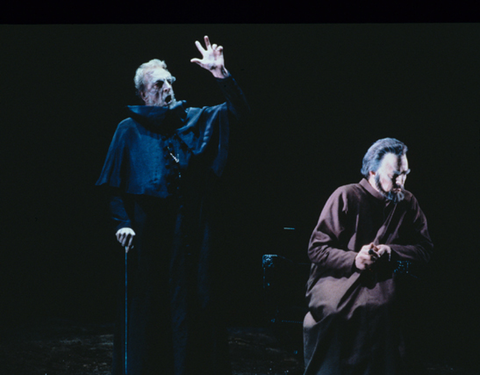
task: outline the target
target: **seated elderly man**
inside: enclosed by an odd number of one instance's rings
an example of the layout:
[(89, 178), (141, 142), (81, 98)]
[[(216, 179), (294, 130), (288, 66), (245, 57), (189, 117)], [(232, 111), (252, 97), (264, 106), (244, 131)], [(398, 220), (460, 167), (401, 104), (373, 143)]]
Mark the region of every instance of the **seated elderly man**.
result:
[(400, 276), (399, 267), (427, 265), (431, 257), (433, 246), (428, 232), (427, 221), (416, 199), (404, 186), (409, 169), (406, 155), (407, 147), (401, 142), (392, 138), (384, 138), (374, 143), (364, 156), (362, 170), (364, 177), (359, 183), (341, 186), (328, 198), (310, 240), (308, 254), (312, 263), (306, 294), (309, 310), (304, 320), (304, 351), (306, 375), (412, 375), (414, 370), (408, 366), (401, 325), (401, 308), (398, 304), (398, 280)]

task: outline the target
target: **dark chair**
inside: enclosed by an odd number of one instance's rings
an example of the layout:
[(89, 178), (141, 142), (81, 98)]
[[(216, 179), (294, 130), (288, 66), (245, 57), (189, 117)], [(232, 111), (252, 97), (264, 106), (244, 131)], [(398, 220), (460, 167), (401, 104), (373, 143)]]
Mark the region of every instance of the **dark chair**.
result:
[(305, 300), (305, 286), (309, 272), (310, 264), (297, 262), (277, 254), (266, 254), (262, 256), (263, 278), (263, 283), (265, 307), (265, 314), (268, 322), (274, 324), (302, 324), (305, 315), (307, 311)]
[(307, 310), (305, 299), (305, 286), (309, 273), (310, 263), (295, 262), (283, 256), (276, 254), (265, 254), (262, 257), (265, 316), (268, 326), (274, 335), (285, 348), (301, 361), (303, 360), (303, 336), (302, 323)]

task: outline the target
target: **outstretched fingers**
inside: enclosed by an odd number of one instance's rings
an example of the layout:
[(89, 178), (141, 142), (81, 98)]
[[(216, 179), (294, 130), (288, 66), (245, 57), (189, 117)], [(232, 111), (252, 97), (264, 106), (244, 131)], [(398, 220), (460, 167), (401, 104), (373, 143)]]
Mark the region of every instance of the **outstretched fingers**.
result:
[(217, 48), (216, 47), (216, 43), (212, 46), (208, 37), (209, 36), (205, 36), (204, 39), (205, 45), (205, 49), (199, 41), (195, 41), (195, 44), (197, 48), (202, 55), (203, 57), (207, 52), (208, 50)]
[(205, 46), (207, 47), (207, 50), (211, 45), (209, 38), (206, 34), (204, 37)]
[(216, 58), (221, 57), (223, 54), (223, 47), (221, 46), (217, 46), (219, 47), (215, 47), (214, 52)]
[(197, 48), (202, 55), (202, 58), (192, 58), (190, 61), (209, 71), (217, 78), (224, 78), (228, 76), (228, 72), (225, 68), (223, 53), (223, 47), (219, 45), (215, 44), (211, 44), (208, 36), (204, 36), (205, 45), (205, 49), (198, 41), (194, 41)]
[[(199, 41), (195, 41), (195, 44), (198, 50), (202, 55), (202, 59), (198, 58), (192, 58), (190, 61), (190, 62), (195, 63), (199, 65), (201, 65), (203, 60), (204, 60), (207, 53), (207, 50), (203, 48), (203, 47)], [(207, 48), (208, 50), (208, 45)]]
[[(195, 41), (195, 44), (197, 48), (202, 55), (202, 56), (206, 53), (206, 49), (204, 49), (202, 45), (199, 41)], [(208, 46), (207, 47), (208, 49)]]

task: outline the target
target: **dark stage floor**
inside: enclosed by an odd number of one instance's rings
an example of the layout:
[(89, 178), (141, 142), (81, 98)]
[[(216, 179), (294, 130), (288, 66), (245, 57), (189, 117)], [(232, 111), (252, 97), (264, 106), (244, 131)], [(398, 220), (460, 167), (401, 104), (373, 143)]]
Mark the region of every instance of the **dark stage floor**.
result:
[[(11, 375), (105, 375), (110, 374), (110, 367), (113, 335), (111, 325), (91, 324), (58, 319), (49, 319), (42, 321), (27, 323), (3, 333), (0, 339), (0, 374)], [(302, 375), (301, 338), (301, 327), (297, 326), (293, 329), (289, 327), (279, 330), (272, 327), (229, 327), (229, 342), (232, 365), (234, 375)], [(428, 375), (477, 375), (479, 372), (449, 363), (446, 359), (425, 360)]]

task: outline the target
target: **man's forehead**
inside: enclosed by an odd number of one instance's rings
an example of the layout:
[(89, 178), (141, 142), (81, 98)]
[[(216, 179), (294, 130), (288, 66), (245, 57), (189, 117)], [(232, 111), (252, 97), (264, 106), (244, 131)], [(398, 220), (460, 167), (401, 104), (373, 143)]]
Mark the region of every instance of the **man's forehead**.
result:
[(393, 153), (388, 153), (384, 155), (384, 156), (381, 163), (384, 168), (397, 170), (408, 169), (408, 161), (406, 155), (402, 155), (400, 156), (396, 155)]
[(164, 80), (164, 79), (172, 77), (170, 73), (164, 69), (160, 68), (156, 68), (151, 70), (150, 70), (145, 73), (148, 78), (150, 82), (155, 82), (158, 80)]

